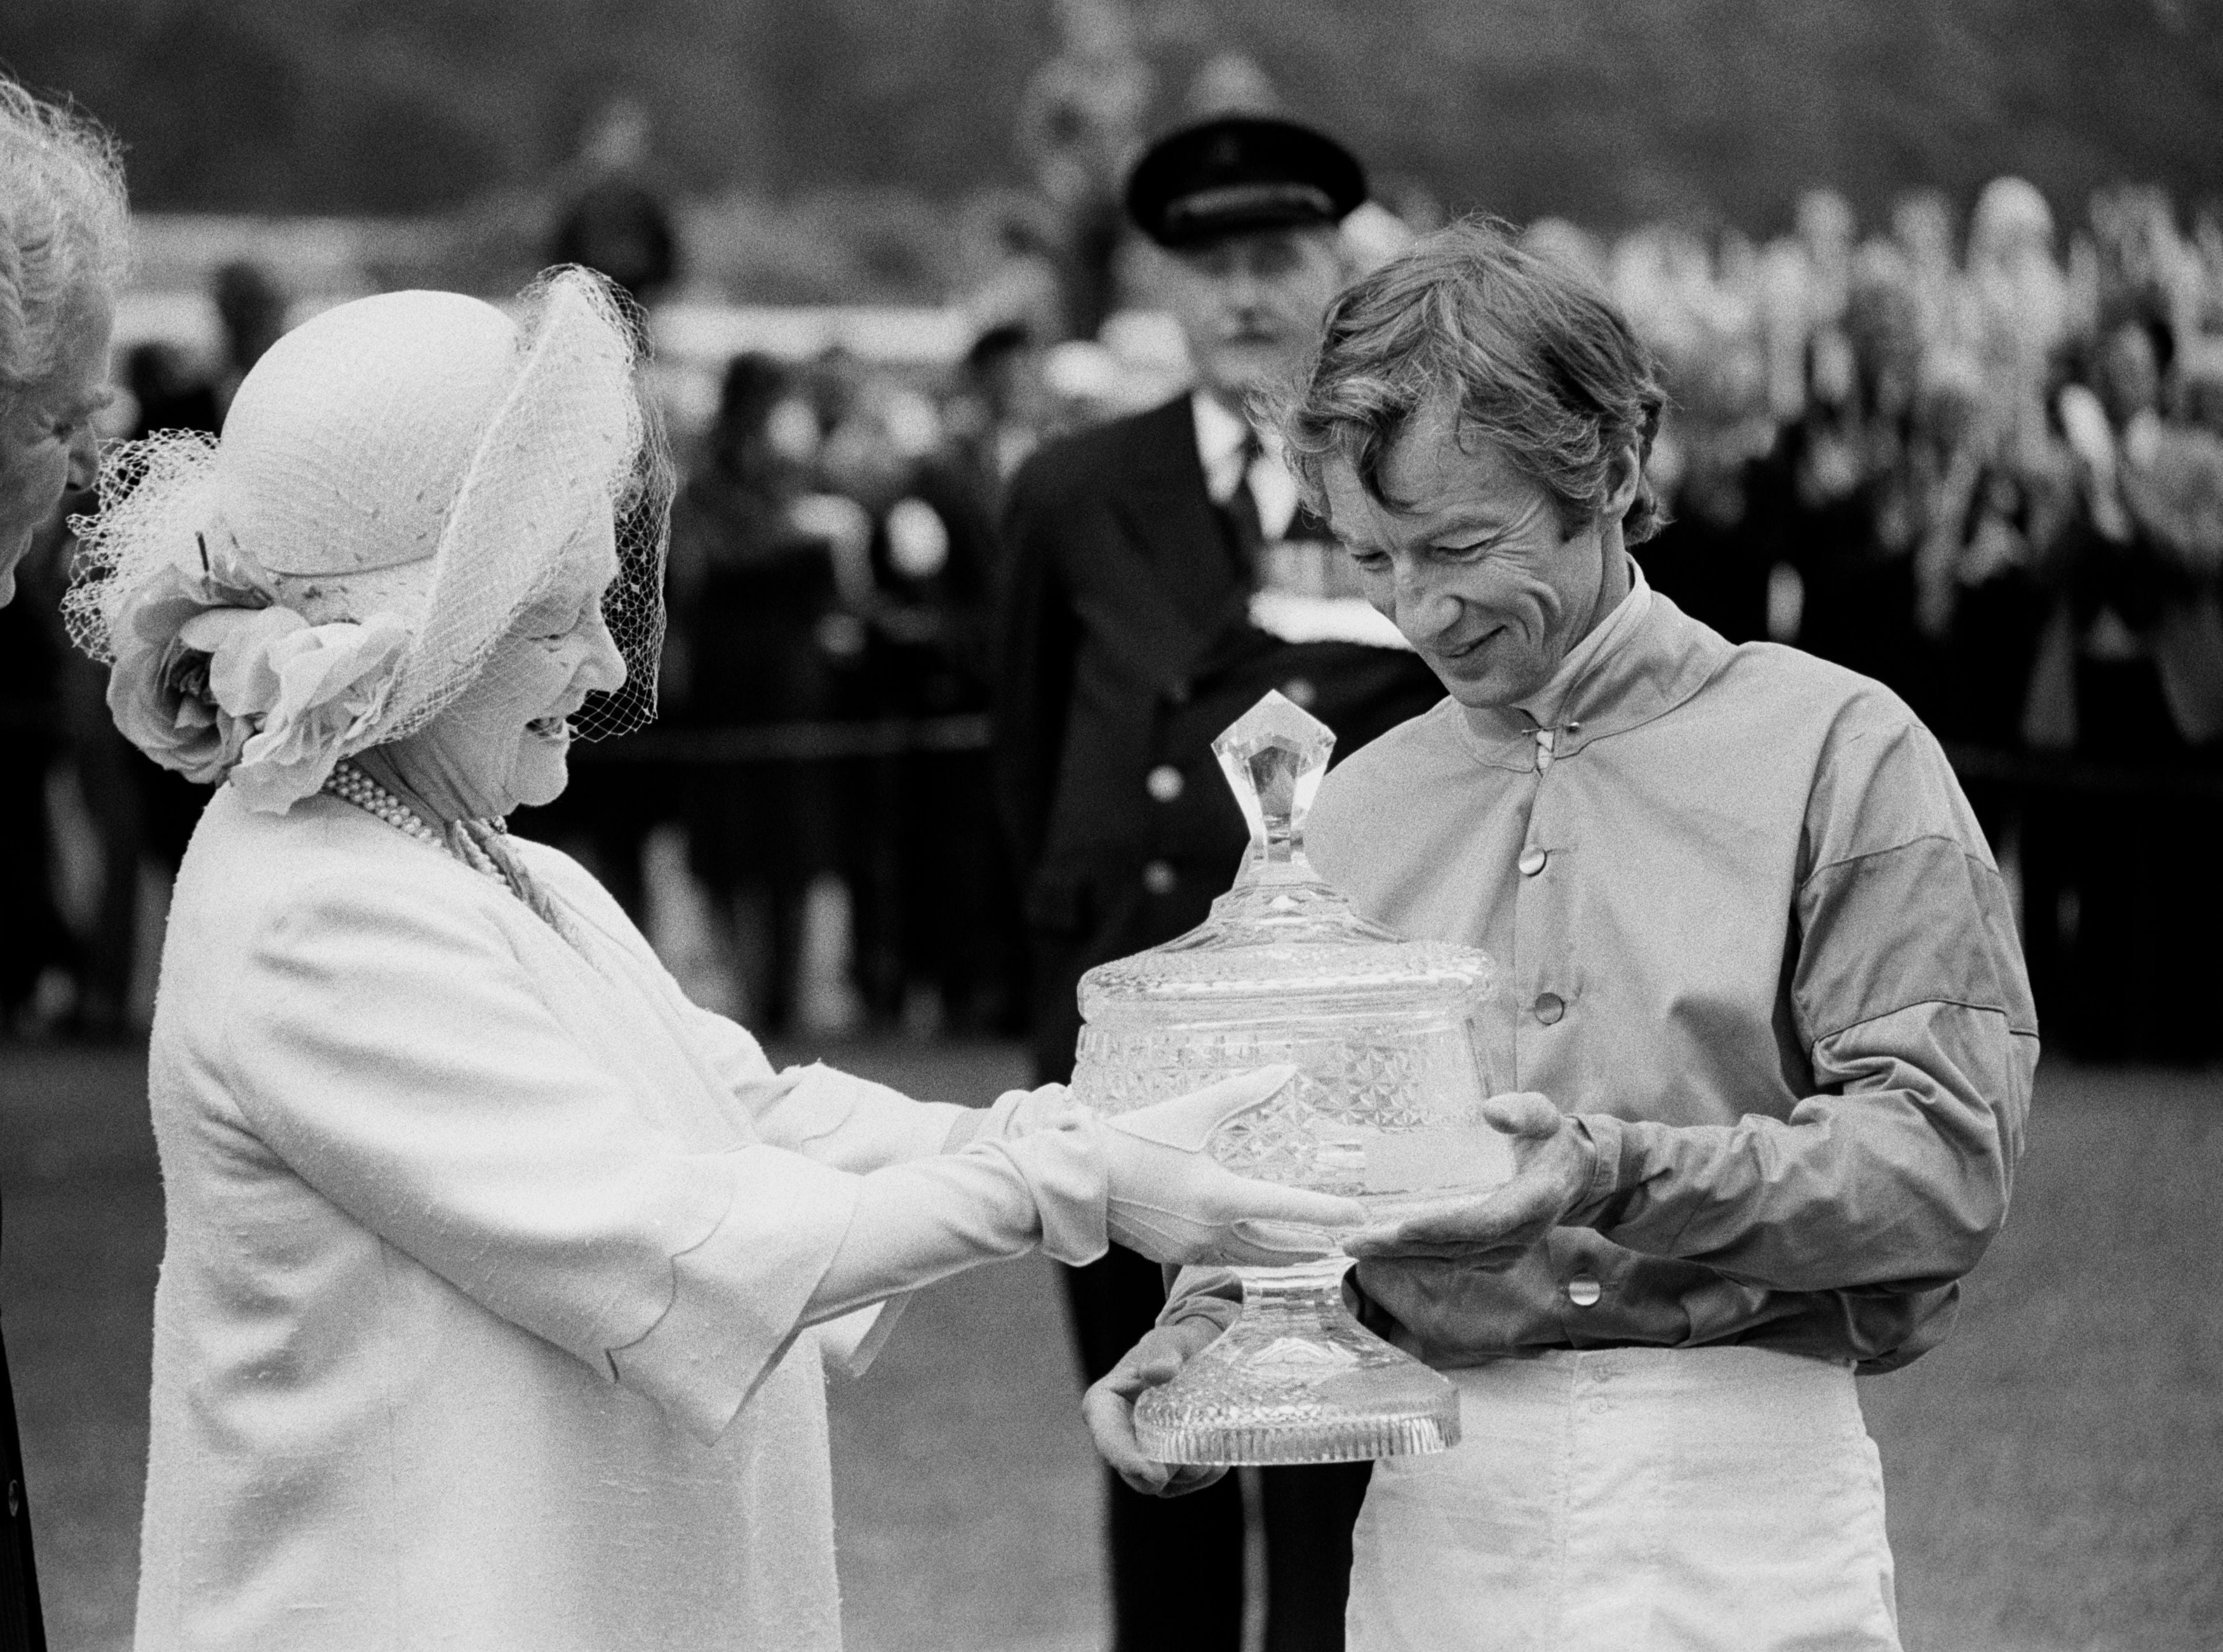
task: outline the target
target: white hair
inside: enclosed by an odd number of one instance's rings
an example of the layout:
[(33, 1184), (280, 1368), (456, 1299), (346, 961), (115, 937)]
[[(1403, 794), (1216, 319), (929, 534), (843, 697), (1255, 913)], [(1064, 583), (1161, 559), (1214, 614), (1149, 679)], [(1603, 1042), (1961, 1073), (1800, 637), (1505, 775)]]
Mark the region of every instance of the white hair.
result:
[(10, 79), (0, 75), (0, 400), (36, 380), (48, 369), (55, 320), (74, 295), (89, 288), (113, 292), (129, 262), (129, 213), (118, 145), (100, 125), (71, 110), (43, 102)]

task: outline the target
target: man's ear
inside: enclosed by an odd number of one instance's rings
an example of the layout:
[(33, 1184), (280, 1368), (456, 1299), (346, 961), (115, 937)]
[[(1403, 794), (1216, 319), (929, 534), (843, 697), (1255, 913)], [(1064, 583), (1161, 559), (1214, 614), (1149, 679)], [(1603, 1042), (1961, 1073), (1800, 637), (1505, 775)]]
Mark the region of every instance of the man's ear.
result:
[(1624, 441), (1609, 459), (1607, 470), (1607, 492), (1600, 514), (1606, 521), (1621, 522), (1634, 502), (1642, 483), (1642, 470), (1634, 437)]

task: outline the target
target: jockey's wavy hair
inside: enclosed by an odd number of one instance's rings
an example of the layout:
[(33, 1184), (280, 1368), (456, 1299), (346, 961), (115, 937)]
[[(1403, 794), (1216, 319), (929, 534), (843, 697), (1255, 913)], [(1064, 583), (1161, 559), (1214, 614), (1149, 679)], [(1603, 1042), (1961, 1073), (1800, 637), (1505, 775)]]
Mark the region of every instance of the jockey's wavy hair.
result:
[(1655, 360), (1616, 306), (1583, 274), (1554, 259), (1523, 249), (1502, 222), (1476, 217), (1429, 235), (1345, 290), (1328, 308), (1321, 343), (1305, 375), (1264, 407), (1279, 426), (1307, 504), (1325, 516), (1324, 466), (1334, 457), (1348, 461), (1370, 495), (1395, 510), (1381, 476), (1390, 450), (1413, 416), (1445, 397), (1456, 402), (1461, 444), (1477, 438), (1499, 445), (1515, 466), (1552, 495), (1567, 534), (1601, 515), (1609, 497), (1615, 455), (1633, 445), (1639, 461), (1638, 492), (1621, 522), (1628, 545), (1654, 534), (1666, 518), (1649, 478), (1642, 476), (1665, 402)]

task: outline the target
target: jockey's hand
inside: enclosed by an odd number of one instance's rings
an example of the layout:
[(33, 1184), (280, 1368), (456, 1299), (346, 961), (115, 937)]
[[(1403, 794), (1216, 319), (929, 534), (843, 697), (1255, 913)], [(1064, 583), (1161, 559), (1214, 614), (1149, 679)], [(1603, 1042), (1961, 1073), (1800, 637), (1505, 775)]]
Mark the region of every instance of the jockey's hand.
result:
[(1492, 1098), (1483, 1105), (1487, 1122), (1512, 1138), (1515, 1170), (1511, 1179), (1485, 1192), (1445, 1199), (1391, 1222), (1367, 1227), (1345, 1236), (1343, 1250), (1358, 1258), (1421, 1258), (1496, 1272), (1512, 1267), (1589, 1196), (1598, 1157), (1588, 1134), (1540, 1093), (1514, 1093)]
[(1169, 1464), (1146, 1458), (1137, 1444), (1133, 1424), (1133, 1405), (1143, 1392), (1171, 1380), (1186, 1363), (1221, 1334), (1217, 1321), (1200, 1315), (1152, 1329), (1102, 1378), (1088, 1390), (1083, 1403), (1084, 1416), (1098, 1451), (1129, 1487), (1144, 1495), (1169, 1498), (1200, 1490), (1220, 1479), (1227, 1472), (1224, 1466)]

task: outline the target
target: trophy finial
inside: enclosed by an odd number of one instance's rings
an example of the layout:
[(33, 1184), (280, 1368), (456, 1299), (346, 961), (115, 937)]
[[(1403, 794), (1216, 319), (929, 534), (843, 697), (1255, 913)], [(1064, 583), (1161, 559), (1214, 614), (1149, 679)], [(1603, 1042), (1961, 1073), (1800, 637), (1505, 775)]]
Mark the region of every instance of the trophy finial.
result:
[(1270, 691), (1215, 739), (1212, 746), (1250, 829), (1251, 844), (1245, 868), (1303, 861), (1303, 825), (1337, 739), (1332, 728), (1278, 691)]

